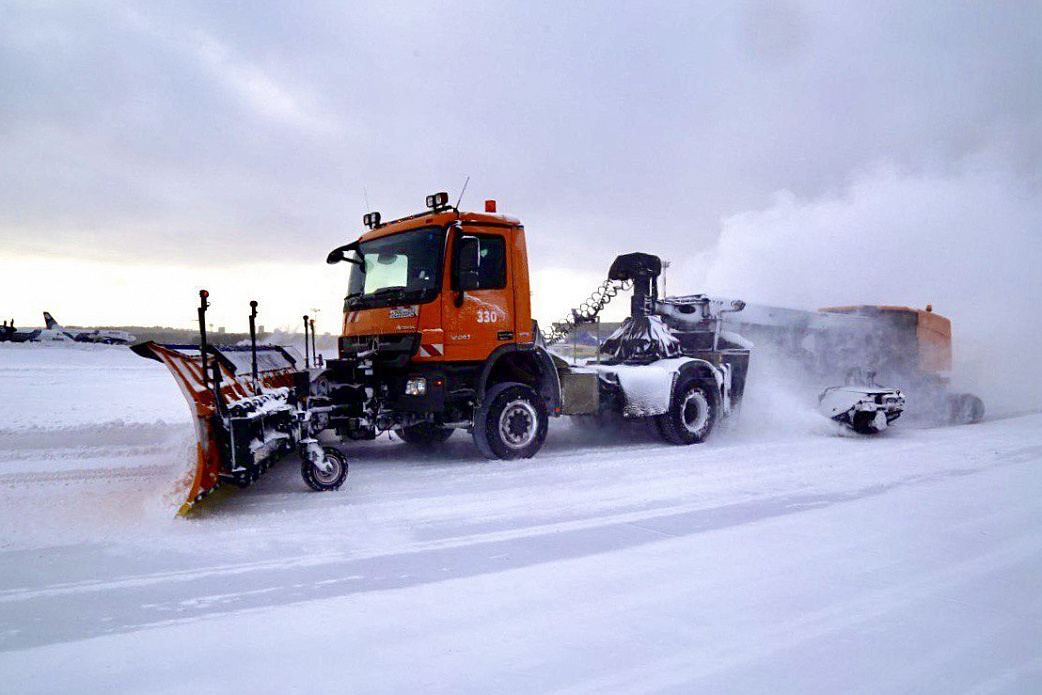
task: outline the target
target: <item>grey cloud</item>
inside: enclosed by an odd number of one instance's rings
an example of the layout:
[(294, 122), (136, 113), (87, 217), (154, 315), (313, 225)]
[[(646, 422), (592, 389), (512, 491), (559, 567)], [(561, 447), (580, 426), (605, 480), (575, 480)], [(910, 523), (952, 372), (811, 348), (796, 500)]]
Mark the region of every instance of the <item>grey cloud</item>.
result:
[(826, 194), (882, 160), (911, 171), (946, 172), (984, 151), (1028, 185), (1038, 186), (1042, 166), (1040, 6), (1027, 2), (958, 7), (945, 3), (843, 5), (839, 3), (548, 3), (378, 4), (304, 3), (185, 3), (11, 4), (0, 29), (0, 244), (15, 251), (225, 263), (275, 258), (318, 263), (329, 245), (357, 232), (364, 189), (386, 216), (414, 212), (426, 192), (443, 187), (455, 191), (470, 174), (469, 199), (496, 197), (528, 223), (536, 261), (601, 271), (614, 253), (643, 246), (692, 254), (713, 244), (722, 218), (769, 204), (773, 193), (784, 188), (806, 199)]

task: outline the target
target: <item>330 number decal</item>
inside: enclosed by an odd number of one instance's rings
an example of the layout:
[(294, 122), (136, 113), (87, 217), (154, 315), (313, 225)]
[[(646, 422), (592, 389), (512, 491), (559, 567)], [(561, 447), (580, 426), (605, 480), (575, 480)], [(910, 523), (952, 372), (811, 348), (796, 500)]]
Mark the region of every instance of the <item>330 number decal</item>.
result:
[(497, 323), (499, 320), (499, 316), (497, 312), (484, 309), (477, 309), (477, 323)]

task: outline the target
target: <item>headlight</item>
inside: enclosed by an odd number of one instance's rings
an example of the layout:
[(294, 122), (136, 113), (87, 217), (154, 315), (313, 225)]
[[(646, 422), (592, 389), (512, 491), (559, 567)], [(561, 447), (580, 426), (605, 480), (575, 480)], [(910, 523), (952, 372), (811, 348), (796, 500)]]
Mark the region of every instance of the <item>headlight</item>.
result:
[(407, 380), (405, 387), (405, 395), (414, 396), (422, 396), (426, 394), (427, 390), (427, 379), (424, 377), (412, 377)]

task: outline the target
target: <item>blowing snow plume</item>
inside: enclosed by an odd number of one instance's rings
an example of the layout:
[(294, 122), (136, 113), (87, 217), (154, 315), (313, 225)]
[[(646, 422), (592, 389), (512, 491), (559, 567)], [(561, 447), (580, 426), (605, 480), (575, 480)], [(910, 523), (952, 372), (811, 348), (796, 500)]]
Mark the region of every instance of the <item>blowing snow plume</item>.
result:
[(922, 309), (928, 304), (952, 321), (954, 353), (952, 386), (984, 397), (991, 415), (1042, 409), (1042, 354), (1042, 308), (1042, 205), (1037, 189), (1001, 171), (976, 166), (948, 176), (904, 174), (884, 167), (862, 176), (840, 192), (815, 200), (801, 200), (788, 192), (779, 192), (770, 207), (725, 218), (718, 246), (690, 269), (691, 287), (703, 288), (708, 293), (744, 299), (751, 302), (805, 309), (854, 304), (902, 305)]

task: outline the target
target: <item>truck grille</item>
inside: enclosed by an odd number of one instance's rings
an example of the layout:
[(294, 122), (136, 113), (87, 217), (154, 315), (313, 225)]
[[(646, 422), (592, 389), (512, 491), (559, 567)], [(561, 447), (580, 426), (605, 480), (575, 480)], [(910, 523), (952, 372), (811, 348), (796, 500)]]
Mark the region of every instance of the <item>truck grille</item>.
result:
[(416, 333), (402, 334), (373, 335), (365, 336), (343, 336), (338, 339), (338, 351), (341, 359), (354, 358), (360, 354), (374, 350), (377, 357), (395, 357), (403, 355), (409, 357), (415, 354), (419, 345), (420, 334)]

